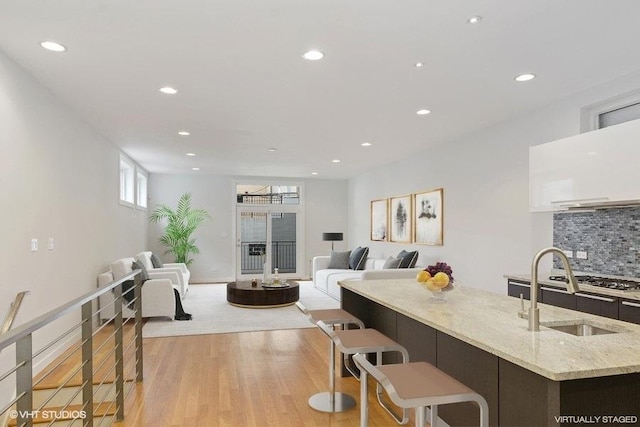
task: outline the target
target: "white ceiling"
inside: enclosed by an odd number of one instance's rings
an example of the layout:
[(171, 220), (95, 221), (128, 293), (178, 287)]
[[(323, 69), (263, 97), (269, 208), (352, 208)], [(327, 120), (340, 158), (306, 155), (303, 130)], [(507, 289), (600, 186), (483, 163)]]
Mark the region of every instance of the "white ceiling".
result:
[[(171, 173), (205, 173), (310, 178), (313, 170), (319, 178), (347, 178), (530, 110), (544, 106), (568, 95), (640, 69), (639, 0), (103, 0), (1, 0), (0, 5), (0, 49), (150, 172)], [(55, 40), (69, 48), (64, 54), (46, 51), (38, 45), (45, 40)], [(325, 52), (325, 59), (314, 62), (303, 60), (300, 55), (312, 48)], [(513, 77), (528, 71), (538, 76), (528, 83), (515, 83)], [(157, 90), (167, 84), (180, 90), (177, 95), (164, 95)], [(479, 25), (467, 24), (468, 17), (482, 15)], [(429, 116), (418, 116), (414, 113), (421, 108), (433, 110)], [(192, 131), (189, 137), (177, 136), (179, 129)], [(365, 140), (374, 144), (367, 149), (360, 146)], [(424, 68), (414, 68), (417, 61), (425, 62)]]

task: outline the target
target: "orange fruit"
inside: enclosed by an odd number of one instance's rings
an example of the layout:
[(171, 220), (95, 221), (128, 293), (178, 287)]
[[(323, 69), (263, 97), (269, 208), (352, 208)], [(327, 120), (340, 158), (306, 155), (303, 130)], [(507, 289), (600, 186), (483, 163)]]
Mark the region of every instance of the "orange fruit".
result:
[(427, 282), (431, 277), (430, 273), (427, 271), (423, 270), (418, 272), (416, 278), (417, 282), (424, 283), (422, 282)]

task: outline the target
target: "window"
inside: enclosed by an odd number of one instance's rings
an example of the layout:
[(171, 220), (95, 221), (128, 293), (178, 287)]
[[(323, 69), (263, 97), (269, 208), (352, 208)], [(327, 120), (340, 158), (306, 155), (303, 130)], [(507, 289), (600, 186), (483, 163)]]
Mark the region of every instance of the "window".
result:
[(147, 208), (147, 176), (145, 172), (141, 169), (137, 169), (136, 174), (136, 205), (138, 208), (145, 209)]
[(586, 132), (611, 126), (633, 120), (640, 119), (640, 92), (636, 91), (635, 92), (622, 95), (591, 105), (582, 109), (581, 118), (581, 132)]
[(602, 113), (599, 116), (598, 124), (600, 129), (640, 118), (640, 103), (637, 103), (610, 111)]
[(238, 184), (236, 187), (237, 203), (242, 204), (258, 204), (262, 205), (267, 204), (285, 204), (296, 205), (300, 204), (300, 191), (298, 186), (292, 185), (256, 185)]
[(135, 166), (133, 162), (122, 154), (120, 157), (120, 203), (127, 205), (134, 205), (134, 191), (135, 187), (134, 184), (135, 176), (134, 174)]

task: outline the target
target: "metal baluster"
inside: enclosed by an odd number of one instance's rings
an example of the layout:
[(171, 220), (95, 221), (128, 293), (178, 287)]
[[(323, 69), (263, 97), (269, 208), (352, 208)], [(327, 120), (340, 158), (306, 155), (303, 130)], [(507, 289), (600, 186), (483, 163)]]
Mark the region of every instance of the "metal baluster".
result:
[(82, 356), (82, 383), (83, 381), (82, 392), (83, 405), (86, 416), (83, 421), (83, 426), (88, 427), (92, 427), (94, 415), (93, 404), (93, 355), (92, 340), (93, 336), (92, 329), (92, 300), (83, 304), (81, 308), (82, 325), (81, 330), (82, 346), (81, 350)]
[(24, 395), (16, 402), (17, 418), (17, 426), (24, 425), (28, 427), (32, 427), (33, 423), (32, 415), (33, 405), (32, 382), (33, 373), (32, 370), (32, 333), (16, 341), (16, 366), (20, 366), (16, 371), (16, 396)]
[(118, 286), (114, 288), (114, 305), (115, 315), (114, 320), (115, 336), (114, 338), (115, 342), (114, 355), (115, 359), (116, 391), (116, 421), (124, 421), (124, 389), (123, 382), (124, 378), (123, 355), (123, 337), (122, 330), (123, 326), (122, 307), (123, 303), (122, 286)]
[(143, 325), (142, 322), (142, 303), (143, 303), (141, 294), (142, 290), (142, 282), (140, 277), (138, 274), (135, 278), (135, 296), (137, 304), (137, 309), (135, 313), (135, 335), (136, 345), (135, 343), (136, 351), (136, 382), (143, 382), (143, 353), (142, 330)]

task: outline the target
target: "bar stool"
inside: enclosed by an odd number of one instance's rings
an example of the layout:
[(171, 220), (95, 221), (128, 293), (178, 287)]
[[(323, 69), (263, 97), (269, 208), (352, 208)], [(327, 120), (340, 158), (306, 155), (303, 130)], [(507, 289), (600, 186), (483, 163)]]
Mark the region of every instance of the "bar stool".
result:
[[(329, 376), (330, 390), (328, 391), (315, 394), (309, 398), (308, 402), (311, 407), (319, 411), (332, 413), (339, 412), (343, 412), (352, 408), (356, 405), (354, 398), (347, 394), (335, 391), (335, 343), (331, 339), (329, 353)], [(347, 311), (339, 309), (307, 310), (305, 306), (298, 302), (296, 306), (309, 317), (310, 321), (316, 325), (321, 321), (333, 330), (339, 324), (344, 331), (349, 325), (354, 325), (361, 329), (365, 329), (362, 321)]]
[[(362, 376), (363, 371), (361, 370), (359, 375), (349, 368), (347, 363), (349, 355), (361, 354), (376, 353), (376, 364), (382, 365), (382, 352), (399, 352), (402, 356), (402, 364), (408, 363), (409, 359), (408, 351), (402, 346), (378, 331), (371, 328), (361, 329), (341, 330), (335, 331), (322, 321), (318, 321), (317, 324), (330, 338), (335, 345), (344, 355), (346, 367), (361, 383), (366, 382), (366, 375)], [(383, 396), (383, 389), (380, 384), (377, 384), (376, 391), (377, 400), (382, 407), (400, 424), (406, 424), (409, 419), (408, 409), (403, 408), (402, 415), (397, 415), (391, 406), (384, 401)], [(366, 400), (360, 405), (367, 405)]]
[(482, 396), (427, 362), (417, 362), (401, 364), (391, 364), (380, 366), (374, 366), (366, 358), (364, 354), (360, 353), (353, 356), (353, 360), (361, 370), (361, 408), (360, 427), (368, 427), (367, 374), (371, 374), (379, 384), (383, 386), (394, 403), (403, 408), (416, 408), (416, 427), (425, 427), (425, 408), (430, 405), (431, 412), (430, 423), (432, 427), (436, 427), (438, 418), (437, 413), (438, 405), (465, 402), (476, 402), (480, 409), (480, 427), (485, 427), (489, 425), (488, 404)]

